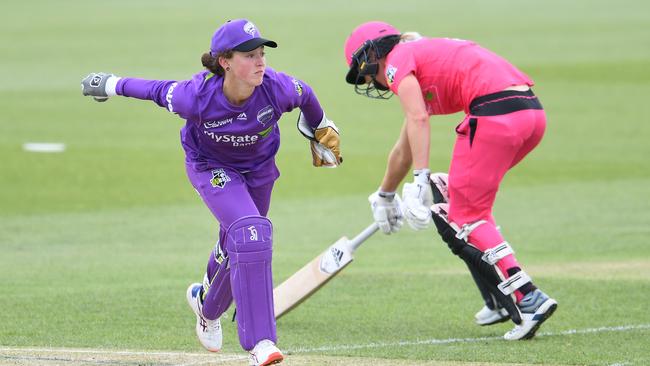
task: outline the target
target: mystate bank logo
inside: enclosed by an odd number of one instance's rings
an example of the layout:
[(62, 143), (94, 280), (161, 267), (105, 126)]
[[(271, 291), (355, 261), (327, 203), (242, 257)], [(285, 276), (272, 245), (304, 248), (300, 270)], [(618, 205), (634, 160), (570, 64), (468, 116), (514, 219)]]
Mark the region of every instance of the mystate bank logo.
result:
[(215, 142), (229, 144), (234, 147), (241, 147), (248, 146), (256, 144), (259, 139), (263, 137), (258, 134), (251, 135), (247, 134), (240, 135), (228, 134), (220, 134), (210, 131), (204, 130), (203, 132), (208, 136)]
[(233, 134), (220, 134), (214, 131), (204, 130), (203, 133), (209, 137), (213, 141), (217, 143), (230, 145), (234, 147), (244, 147), (254, 145), (259, 141), (268, 137), (269, 137), (275, 128), (275, 124), (271, 124), (270, 126), (261, 131), (254, 134), (241, 134), (237, 135)]

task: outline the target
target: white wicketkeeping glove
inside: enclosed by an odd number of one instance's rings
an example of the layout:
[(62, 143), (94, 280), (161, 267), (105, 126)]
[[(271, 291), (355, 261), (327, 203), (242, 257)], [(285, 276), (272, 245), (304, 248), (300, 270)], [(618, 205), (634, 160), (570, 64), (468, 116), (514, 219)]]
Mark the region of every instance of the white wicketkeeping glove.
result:
[(402, 204), (399, 195), (394, 192), (382, 192), (378, 190), (368, 197), (373, 215), (373, 217), (379, 228), (386, 234), (396, 233), (403, 226), (403, 216), (401, 208)]
[(431, 222), (431, 213), (430, 208), (433, 203), (433, 197), (429, 179), (430, 172), (429, 169), (414, 170), (414, 183), (404, 183), (402, 194), (403, 200), (403, 212), (407, 222), (415, 230), (422, 230), (428, 228)]
[(102, 72), (97, 73), (91, 73), (82, 80), (81, 84), (82, 94), (85, 96), (92, 96), (95, 101), (100, 102), (105, 102), (111, 96), (117, 95), (115, 90), (120, 77), (115, 76), (115, 75)]

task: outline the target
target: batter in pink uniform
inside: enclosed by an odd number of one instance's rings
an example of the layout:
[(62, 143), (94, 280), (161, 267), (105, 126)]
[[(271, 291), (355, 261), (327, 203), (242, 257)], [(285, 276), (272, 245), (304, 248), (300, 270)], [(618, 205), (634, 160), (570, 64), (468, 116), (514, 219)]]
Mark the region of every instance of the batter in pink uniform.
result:
[[(388, 99), (393, 93), (399, 97), (405, 119), (399, 138), (389, 155), (386, 172), (379, 189), (369, 196), (374, 219), (385, 234), (398, 232), (404, 219), (416, 230), (426, 229), (433, 221), (439, 233), (453, 252), (465, 261), (485, 301), (485, 305), (475, 316), (478, 325), (488, 325), (511, 319), (516, 326), (503, 337), (508, 340), (531, 339), (539, 327), (557, 308), (557, 302), (536, 287), (515, 258), (513, 249), (498, 230), (491, 212), (499, 186), (507, 171), (520, 162), (540, 141), (544, 133), (546, 122), (545, 112), (530, 88), (534, 81), (503, 58), (471, 41), (445, 38), (428, 38), (412, 32), (402, 33), (389, 24), (382, 22), (368, 22), (357, 27), (345, 42), (345, 55), (349, 70), (345, 81), (354, 85), (357, 93), (373, 98)], [(463, 111), (467, 115), (456, 128), (456, 140), (448, 175), (443, 173), (430, 174), (429, 167), (430, 132), (429, 119), (431, 115), (449, 114)], [(413, 168), (413, 182), (404, 184), (401, 198), (396, 192), (399, 184)]]

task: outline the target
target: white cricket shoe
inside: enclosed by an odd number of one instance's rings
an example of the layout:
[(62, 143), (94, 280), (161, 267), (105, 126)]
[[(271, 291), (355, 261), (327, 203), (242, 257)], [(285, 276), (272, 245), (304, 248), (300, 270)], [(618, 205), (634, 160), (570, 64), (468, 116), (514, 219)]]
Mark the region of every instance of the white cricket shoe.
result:
[(551, 316), (557, 307), (557, 301), (551, 298), (539, 289), (529, 293), (522, 299), (518, 305), (521, 312), (522, 319), (522, 323), (516, 326), (504, 335), (504, 339), (509, 340), (519, 340), (530, 339), (534, 337), (536, 332), (543, 322)]
[(276, 364), (283, 362), (284, 357), (282, 353), (275, 345), (272, 341), (265, 339), (256, 344), (254, 348), (250, 351), (249, 360), (249, 366), (264, 366)]
[(480, 311), (475, 314), (475, 323), (481, 326), (485, 326), (494, 324), (504, 322), (510, 319), (509, 315), (505, 309), (499, 307), (492, 309), (485, 305)]
[(188, 287), (186, 296), (189, 305), (195, 314), (197, 319), (196, 326), (196, 333), (201, 344), (204, 347), (209, 351), (214, 352), (220, 351), (222, 344), (222, 331), (220, 323), (220, 319), (212, 320), (206, 319), (202, 314), (202, 305), (200, 297), (200, 291), (203, 285), (199, 283), (193, 283)]

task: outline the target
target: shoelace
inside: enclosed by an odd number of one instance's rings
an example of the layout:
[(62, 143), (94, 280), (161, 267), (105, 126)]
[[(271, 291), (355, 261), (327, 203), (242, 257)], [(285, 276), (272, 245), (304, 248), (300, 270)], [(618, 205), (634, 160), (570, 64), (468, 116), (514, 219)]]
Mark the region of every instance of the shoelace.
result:
[(207, 332), (212, 333), (220, 330), (220, 324), (218, 320), (209, 320), (204, 318), (205, 323), (206, 323)]

